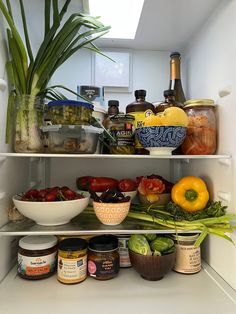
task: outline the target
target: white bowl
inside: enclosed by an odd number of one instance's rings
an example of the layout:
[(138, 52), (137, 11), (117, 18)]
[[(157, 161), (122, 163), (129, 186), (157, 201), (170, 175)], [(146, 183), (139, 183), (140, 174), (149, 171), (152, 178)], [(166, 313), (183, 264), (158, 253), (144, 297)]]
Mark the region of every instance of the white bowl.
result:
[(14, 196), (13, 199), (14, 204), (20, 213), (24, 215), (24, 216), (33, 220), (39, 225), (50, 226), (66, 224), (73, 218), (82, 212), (88, 205), (90, 196), (80, 199), (65, 201), (45, 202), (41, 202), (21, 201), (19, 196)]
[[(135, 191), (124, 192), (120, 192), (124, 194), (124, 196), (130, 196), (130, 201), (132, 202), (136, 196), (137, 194), (137, 190), (133, 190)], [(81, 190), (77, 190), (76, 192), (85, 196), (86, 198), (86, 196), (90, 196), (90, 193), (87, 191)], [(90, 198), (89, 203), (91, 205), (93, 204), (93, 200), (94, 199)], [(99, 196), (101, 196), (102, 192), (97, 192), (95, 193)]]

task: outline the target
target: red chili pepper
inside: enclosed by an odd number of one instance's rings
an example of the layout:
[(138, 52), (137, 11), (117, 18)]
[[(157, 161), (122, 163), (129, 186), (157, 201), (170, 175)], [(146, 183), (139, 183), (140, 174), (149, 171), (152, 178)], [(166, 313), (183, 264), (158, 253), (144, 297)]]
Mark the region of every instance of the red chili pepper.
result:
[(135, 181), (131, 179), (123, 179), (119, 181), (118, 187), (121, 192), (126, 192), (133, 191), (137, 189), (137, 186)]
[(90, 181), (89, 189), (95, 192), (103, 192), (109, 189), (116, 188), (118, 187), (118, 180), (112, 178), (106, 177), (93, 177)]
[(85, 176), (77, 178), (76, 182), (77, 186), (77, 188), (81, 190), (88, 191), (90, 186), (90, 183), (93, 177), (91, 176)]

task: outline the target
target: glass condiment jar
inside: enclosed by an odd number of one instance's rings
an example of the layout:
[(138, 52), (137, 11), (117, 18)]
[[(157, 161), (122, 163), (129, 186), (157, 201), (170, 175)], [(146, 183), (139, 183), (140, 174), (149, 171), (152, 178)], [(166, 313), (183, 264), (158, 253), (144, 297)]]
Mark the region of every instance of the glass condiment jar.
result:
[(81, 282), (85, 280), (87, 276), (87, 242), (85, 239), (77, 238), (66, 238), (59, 243), (58, 258), (58, 281), (65, 284), (75, 284)]
[(175, 271), (180, 273), (187, 274), (191, 274), (198, 273), (201, 269), (201, 254), (200, 247), (195, 247), (194, 245), (199, 235), (200, 234), (181, 234), (177, 235), (173, 235), (173, 239), (175, 243), (176, 251), (176, 255), (175, 264), (173, 268)]
[(49, 235), (50, 236), (26, 236), (20, 239), (19, 243), (18, 258), (18, 263), (17, 272), (20, 277), (24, 279), (35, 280), (41, 279), (49, 277), (54, 273), (56, 269), (57, 243), (57, 237)]
[(131, 264), (129, 254), (128, 242), (130, 238), (130, 235), (117, 235), (118, 239), (119, 251), (119, 263), (121, 268), (126, 268), (131, 267)]
[(217, 132), (216, 127), (216, 123), (215, 108), (214, 101), (210, 99), (193, 99), (186, 101), (184, 109), (189, 119), (189, 124), (187, 130), (187, 134), (184, 142), (182, 145), (182, 152), (187, 155), (205, 155), (214, 154), (216, 150), (216, 134)]
[(114, 116), (110, 117), (111, 122), (110, 125), (109, 130), (112, 136), (115, 140), (115, 143), (114, 141), (110, 141), (110, 153), (113, 154), (134, 154), (135, 152), (134, 141), (134, 128), (133, 124), (134, 122), (134, 118), (132, 115), (124, 114), (119, 114)]
[(119, 261), (118, 242), (118, 238), (114, 236), (110, 235), (103, 235), (101, 236), (96, 236), (89, 240), (88, 251), (88, 272), (89, 276), (93, 277), (99, 280), (106, 280), (114, 278), (118, 274), (119, 270)]

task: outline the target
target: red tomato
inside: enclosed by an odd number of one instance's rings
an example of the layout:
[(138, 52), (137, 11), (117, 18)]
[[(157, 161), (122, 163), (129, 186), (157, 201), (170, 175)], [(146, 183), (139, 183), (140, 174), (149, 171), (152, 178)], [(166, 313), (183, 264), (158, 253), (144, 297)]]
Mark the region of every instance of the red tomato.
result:
[(137, 186), (135, 181), (131, 179), (123, 179), (119, 181), (118, 187), (121, 192), (127, 192), (136, 190)]
[(95, 192), (103, 192), (109, 189), (117, 188), (118, 186), (118, 180), (112, 178), (106, 177), (93, 177), (90, 182), (89, 189)]

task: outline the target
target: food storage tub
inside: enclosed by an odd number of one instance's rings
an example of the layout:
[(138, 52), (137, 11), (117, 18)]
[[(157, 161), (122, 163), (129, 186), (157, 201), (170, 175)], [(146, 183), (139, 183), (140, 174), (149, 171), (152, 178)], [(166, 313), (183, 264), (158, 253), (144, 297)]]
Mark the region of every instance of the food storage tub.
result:
[(45, 144), (47, 152), (56, 153), (66, 153), (87, 154), (91, 154), (95, 153), (99, 137), (103, 133), (103, 129), (91, 126), (77, 125), (49, 125), (41, 128), (45, 135)]
[(48, 114), (52, 124), (56, 125), (60, 124), (65, 125), (89, 125), (91, 122), (93, 109), (93, 105), (87, 102), (68, 100), (56, 100), (48, 103)]

